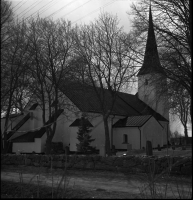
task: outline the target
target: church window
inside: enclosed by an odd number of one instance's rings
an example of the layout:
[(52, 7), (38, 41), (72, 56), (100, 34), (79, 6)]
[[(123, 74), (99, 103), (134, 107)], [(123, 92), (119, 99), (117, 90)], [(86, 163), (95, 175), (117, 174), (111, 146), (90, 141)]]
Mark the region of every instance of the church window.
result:
[(148, 85), (148, 81), (149, 80), (145, 79), (145, 85)]
[(128, 143), (128, 138), (127, 134), (124, 134), (123, 137), (123, 143)]

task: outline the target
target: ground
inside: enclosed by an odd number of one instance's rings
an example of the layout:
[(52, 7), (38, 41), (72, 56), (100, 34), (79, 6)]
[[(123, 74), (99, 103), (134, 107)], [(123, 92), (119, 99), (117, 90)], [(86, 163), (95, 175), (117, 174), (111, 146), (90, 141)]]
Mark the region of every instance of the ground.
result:
[[(107, 199), (123, 199), (144, 198), (148, 198), (151, 192), (149, 185), (153, 182), (148, 181), (148, 178), (147, 174), (134, 174), (124, 173), (117, 171), (87, 170), (67, 170), (65, 186), (66, 186), (65, 198), (79, 198), (86, 199), (90, 198), (95, 199), (95, 198), (100, 199), (104, 198)], [(29, 198), (52, 198), (52, 187), (53, 189), (53, 197), (56, 198), (58, 194), (62, 195), (63, 188), (59, 193), (57, 189), (60, 181), (64, 172), (62, 169), (54, 169), (52, 172), (50, 168), (41, 167), (25, 166), (17, 165), (19, 166), (3, 165), (1, 167), (1, 198), (18, 198), (22, 197)], [(153, 186), (157, 189), (153, 198), (164, 198), (159, 196), (165, 194), (166, 188), (168, 188), (166, 193), (168, 198), (191, 198), (192, 194), (192, 181), (191, 177), (170, 176), (156, 175), (154, 180), (155, 182)], [(190, 149), (184, 151), (179, 148), (174, 151), (172, 149), (160, 151), (154, 150), (153, 155), (170, 155), (176, 156), (180, 155), (185, 156), (192, 156), (192, 152)], [(129, 153), (144, 154), (144, 152), (132, 150), (134, 151)], [(121, 156), (125, 152), (118, 152), (116, 156)]]
[[(121, 199), (142, 198), (142, 194), (141, 189), (147, 186), (147, 176), (144, 174), (126, 174), (118, 172), (114, 172), (95, 170), (68, 170), (66, 175), (67, 181), (67, 188), (66, 197), (69, 198), (117, 198)], [(56, 191), (58, 184), (61, 179), (64, 170), (58, 169), (53, 170), (53, 177), (50, 169), (41, 167), (41, 168), (29, 166), (2, 166), (1, 173), (1, 178), (2, 182), (1, 187), (1, 197), (10, 197), (10, 191), (18, 191), (13, 197), (20, 197), (22, 191), (28, 191), (24, 188), (30, 188), (30, 192), (23, 194), (26, 197), (31, 197), (30, 194), (37, 198), (37, 190), (39, 190), (39, 197), (43, 198), (47, 195), (51, 195), (52, 181), (52, 176), (53, 178), (54, 192), (54, 196), (57, 194)], [(177, 177), (171, 177), (169, 181), (171, 186), (173, 184), (173, 190), (168, 192), (168, 196), (173, 197), (173, 195), (176, 191), (174, 187), (174, 181), (178, 180), (181, 184), (183, 181), (184, 188), (189, 189), (189, 185), (191, 184), (189, 179), (185, 177), (175, 178)], [(165, 181), (164, 177), (160, 177), (157, 181), (158, 186), (165, 185)], [(21, 184), (19, 177), (22, 171), (23, 184)], [(39, 182), (37, 182), (37, 176), (40, 172)], [(17, 181), (17, 185), (13, 184)], [(29, 183), (32, 184), (29, 187)]]

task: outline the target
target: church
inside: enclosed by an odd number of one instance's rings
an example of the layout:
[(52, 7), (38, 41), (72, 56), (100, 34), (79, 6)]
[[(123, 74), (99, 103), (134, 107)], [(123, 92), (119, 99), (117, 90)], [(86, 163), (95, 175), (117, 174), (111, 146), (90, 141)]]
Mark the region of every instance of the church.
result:
[[(167, 144), (169, 127), (169, 111), (167, 99), (163, 94), (161, 88), (167, 86), (165, 73), (160, 63), (155, 36), (152, 17), (151, 9), (150, 7), (149, 16), (149, 25), (144, 60), (143, 64), (138, 73), (138, 92), (134, 95), (122, 92), (118, 92), (108, 120), (110, 142), (111, 148), (114, 146), (116, 150), (127, 150), (128, 144), (133, 149), (142, 149), (146, 147), (146, 141), (152, 141), (152, 148), (162, 147)], [(61, 142), (63, 145), (63, 150), (67, 145), (72, 153), (77, 151), (76, 144), (78, 143), (77, 136), (80, 118), (83, 114), (87, 116), (88, 121), (91, 131), (91, 135), (94, 140), (91, 144), (99, 150), (105, 147), (105, 133), (102, 113), (96, 95), (92, 86), (83, 86), (72, 81), (68, 86), (64, 84), (60, 89), (64, 99), (71, 105), (67, 110), (61, 109), (55, 114), (57, 118), (57, 125), (55, 134), (52, 142)], [(25, 153), (41, 153), (45, 152), (46, 134), (46, 130), (43, 126), (42, 117), (42, 111), (38, 103), (28, 103), (24, 112), (18, 116), (12, 116), (8, 133), (8, 139), (11, 145), (11, 152), (15, 153), (19, 151)], [(107, 99), (111, 98), (108, 90), (104, 90)], [(52, 119), (49, 119), (46, 123), (46, 125), (52, 123)]]

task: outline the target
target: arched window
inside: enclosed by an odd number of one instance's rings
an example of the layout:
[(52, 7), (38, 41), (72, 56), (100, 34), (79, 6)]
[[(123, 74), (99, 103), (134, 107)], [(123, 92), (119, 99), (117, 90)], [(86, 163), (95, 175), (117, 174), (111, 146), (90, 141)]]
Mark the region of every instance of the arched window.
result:
[(128, 138), (127, 134), (124, 134), (123, 137), (123, 143), (128, 143)]

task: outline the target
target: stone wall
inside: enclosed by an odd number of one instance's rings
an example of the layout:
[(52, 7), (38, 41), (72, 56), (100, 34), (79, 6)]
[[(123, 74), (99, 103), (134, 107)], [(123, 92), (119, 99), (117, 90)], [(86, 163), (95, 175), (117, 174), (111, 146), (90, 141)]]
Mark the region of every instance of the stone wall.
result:
[(124, 172), (139, 173), (146, 173), (150, 171), (154, 171), (156, 173), (160, 173), (168, 170), (169, 168), (171, 174), (192, 175), (192, 157), (171, 157), (167, 156), (163, 157), (159, 157), (151, 156), (153, 157), (141, 156), (126, 156), (120, 157), (114, 156), (110, 157), (92, 156), (86, 156), (68, 155), (67, 157), (64, 155), (52, 155), (52, 156), (32, 154), (22, 155), (9, 154), (5, 155), (1, 154), (1, 164), (6, 165), (20, 165), (49, 167), (50, 169), (52, 163), (53, 168), (64, 168), (66, 163), (67, 169), (80, 169), (103, 170), (107, 170)]

